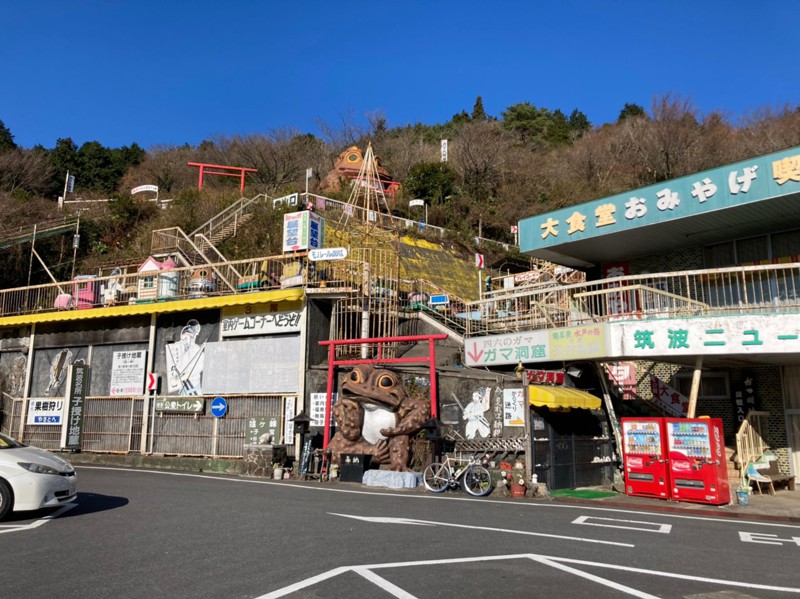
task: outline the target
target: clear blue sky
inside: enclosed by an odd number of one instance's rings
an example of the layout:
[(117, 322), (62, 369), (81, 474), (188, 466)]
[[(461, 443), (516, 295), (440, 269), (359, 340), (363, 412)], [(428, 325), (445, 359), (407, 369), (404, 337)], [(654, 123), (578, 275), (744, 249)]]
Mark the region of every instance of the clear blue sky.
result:
[(319, 135), (318, 121), (338, 125), (343, 117), (365, 122), (365, 114), (382, 110), (391, 126), (443, 123), (462, 110), (470, 112), (479, 94), (488, 114), (495, 116), (512, 104), (526, 102), (567, 113), (578, 107), (595, 126), (615, 120), (626, 101), (650, 108), (653, 96), (670, 93), (691, 99), (702, 114), (719, 109), (735, 120), (758, 108), (796, 106), (799, 101), (797, 23), (800, 9), (792, 2), (650, 0), (474, 1), (276, 2), (264, 0), (128, 0), (0, 0), (3, 24), (0, 45), (0, 117), (22, 147), (53, 147), (57, 138), (70, 137), (77, 143), (95, 140), (107, 146), (197, 143), (218, 135), (251, 134), (287, 127)]

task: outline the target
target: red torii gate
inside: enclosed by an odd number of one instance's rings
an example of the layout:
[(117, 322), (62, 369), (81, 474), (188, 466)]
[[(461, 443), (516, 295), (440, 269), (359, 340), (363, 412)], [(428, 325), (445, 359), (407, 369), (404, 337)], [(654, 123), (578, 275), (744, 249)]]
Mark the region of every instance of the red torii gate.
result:
[[(323, 447), (327, 449), (330, 439), (330, 428), (334, 375), (336, 366), (346, 365), (371, 364), (422, 363), (428, 363), (430, 371), (430, 388), (431, 416), (436, 419), (438, 415), (435, 351), (435, 341), (447, 339), (447, 334), (432, 334), (430, 335), (420, 335), (374, 338), (319, 341), (320, 345), (328, 347), (328, 377), (327, 382)], [(386, 343), (428, 341), (428, 357), (390, 358), (383, 357), (383, 348)], [(335, 350), (338, 345), (360, 345), (367, 343), (377, 343), (377, 358), (340, 360), (335, 360)]]
[[(240, 177), (240, 192), (244, 192), (245, 178), (246, 172), (257, 172), (257, 169), (241, 167), (219, 165), (203, 163), (187, 162), (188, 166), (199, 167), (198, 189), (203, 189), (204, 174), (223, 176), (236, 177)], [(206, 170), (207, 169), (222, 169), (235, 172), (229, 172)]]

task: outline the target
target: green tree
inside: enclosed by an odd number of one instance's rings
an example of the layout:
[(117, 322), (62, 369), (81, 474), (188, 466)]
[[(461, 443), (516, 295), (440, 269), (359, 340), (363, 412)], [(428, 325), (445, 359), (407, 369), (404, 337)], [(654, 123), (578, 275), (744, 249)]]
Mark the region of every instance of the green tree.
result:
[(487, 115), (484, 109), (482, 98), (480, 95), (476, 99), (472, 112), (471, 117), (472, 121), (483, 121), (487, 120)]
[(554, 145), (560, 145), (569, 144), (571, 140), (571, 128), (567, 118), (561, 110), (557, 109), (551, 115), (550, 123), (547, 127), (545, 135), (545, 139), (550, 143)]
[(115, 190), (115, 179), (113, 169), (113, 158), (110, 150), (95, 140), (83, 144), (78, 151), (77, 155), (78, 161), (76, 176), (76, 182), (81, 188), (109, 193)]
[(461, 124), (470, 123), (470, 117), (468, 113), (463, 109), (461, 112), (454, 115), (451, 120), (451, 123), (456, 125)]
[(620, 112), (618, 117), (618, 121), (622, 121), (628, 118), (634, 117), (638, 117), (647, 116), (646, 112), (644, 108), (637, 104), (631, 103), (626, 103)]
[(405, 187), (412, 197), (431, 200), (436, 203), (443, 203), (448, 196), (454, 195), (456, 188), (457, 173), (446, 163), (440, 162), (422, 162), (412, 166), (405, 181)]
[(63, 192), (64, 179), (68, 171), (74, 175), (78, 165), (77, 146), (71, 138), (59, 138), (56, 142), (55, 147), (49, 151), (49, 159), (51, 170), (53, 174), (50, 187), (48, 191), (48, 195), (60, 196)]
[(15, 149), (18, 147), (14, 141), (14, 137), (10, 130), (6, 127), (2, 120), (0, 120), (0, 153)]
[(506, 110), (501, 112), (502, 119), (502, 127), (516, 134), (520, 142), (525, 145), (540, 145), (546, 140), (548, 129), (553, 121), (553, 114), (546, 108), (539, 108), (527, 102), (509, 106)]
[(578, 137), (591, 130), (591, 124), (587, 116), (582, 112), (575, 108), (570, 115), (569, 120), (569, 125), (573, 132), (577, 134)]

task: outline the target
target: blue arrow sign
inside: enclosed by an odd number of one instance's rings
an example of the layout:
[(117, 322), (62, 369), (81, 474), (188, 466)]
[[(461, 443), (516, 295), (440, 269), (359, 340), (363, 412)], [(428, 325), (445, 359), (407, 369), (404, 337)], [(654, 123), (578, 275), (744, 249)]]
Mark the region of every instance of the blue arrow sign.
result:
[(226, 400), (221, 397), (216, 397), (213, 401), (211, 405), (211, 409), (212, 413), (215, 417), (220, 418), (226, 414), (228, 406)]

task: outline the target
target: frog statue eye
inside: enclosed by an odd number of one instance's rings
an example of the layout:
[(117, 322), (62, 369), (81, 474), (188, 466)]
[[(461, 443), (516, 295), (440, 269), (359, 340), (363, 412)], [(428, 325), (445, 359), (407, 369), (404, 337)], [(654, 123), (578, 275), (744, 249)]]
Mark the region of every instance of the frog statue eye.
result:
[(362, 383), (363, 381), (361, 374), (361, 372), (359, 369), (355, 369), (350, 373), (349, 377), (350, 381), (354, 383)]
[(392, 376), (386, 375), (381, 375), (378, 380), (378, 387), (381, 389), (391, 389), (394, 385), (394, 380)]

